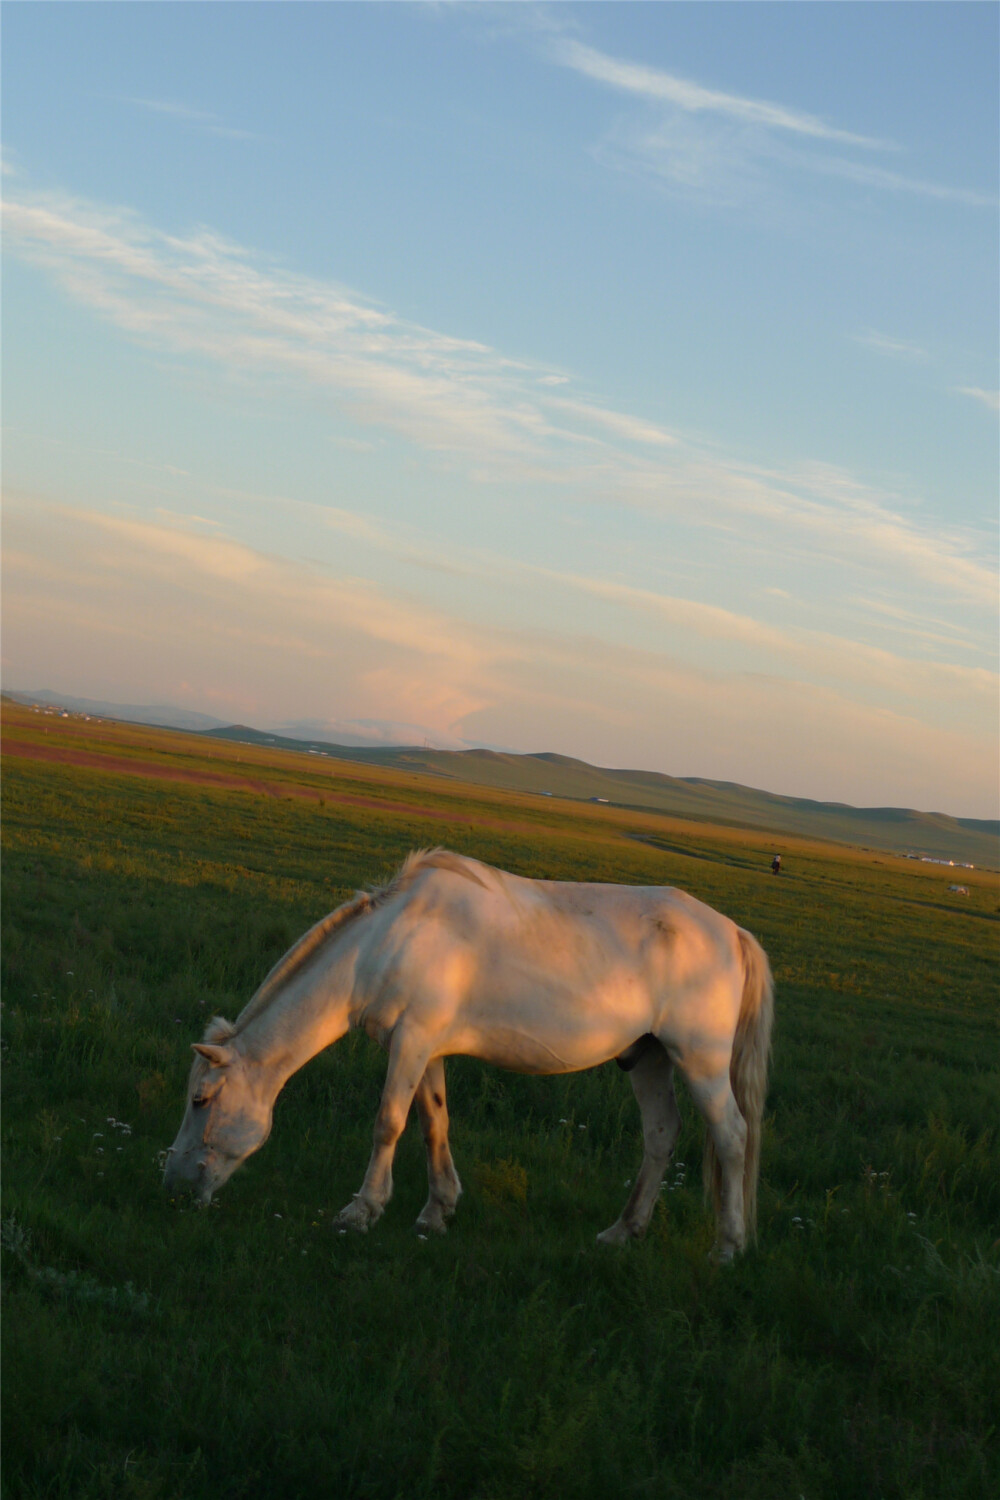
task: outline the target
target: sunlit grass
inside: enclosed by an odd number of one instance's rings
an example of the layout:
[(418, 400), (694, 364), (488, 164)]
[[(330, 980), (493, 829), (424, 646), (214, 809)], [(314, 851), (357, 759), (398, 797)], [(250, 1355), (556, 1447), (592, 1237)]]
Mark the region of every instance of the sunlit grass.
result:
[[(775, 882), (759, 838), (689, 833), (669, 849), (635, 840), (636, 819), (450, 789), (352, 768), (356, 786), (412, 808), (404, 813), (216, 790), (11, 760), (5, 769), (4, 1064), (5, 1492), (23, 1497), (372, 1496), (821, 1496), (982, 1496), (996, 1489), (1000, 1216), (996, 1007), (996, 888), (978, 873), (969, 898), (948, 897), (946, 877), (804, 843)], [(411, 1228), (425, 1194), (421, 1142), (412, 1126), (400, 1146), (394, 1200), (379, 1227), (363, 1239), (333, 1234), (328, 1221), (360, 1183), (385, 1061), (364, 1037), (352, 1037), (296, 1075), (280, 1099), (272, 1139), (204, 1213), (164, 1195), (157, 1160), (178, 1126), (191, 1041), (215, 1011), (234, 1016), (276, 956), (319, 914), (391, 870), (412, 846), (440, 842), (536, 876), (680, 884), (751, 928), (767, 946), (779, 980), (775, 1064), (765, 1132), (759, 1244), (728, 1273), (708, 1264), (712, 1225), (699, 1193), (701, 1132), (690, 1111), (647, 1241), (621, 1253), (596, 1247), (593, 1237), (617, 1215), (639, 1162), (638, 1120), (627, 1080), (613, 1067), (566, 1079), (517, 1078), (460, 1058), (448, 1065), (453, 1147), (466, 1190), (448, 1239), (419, 1241)]]

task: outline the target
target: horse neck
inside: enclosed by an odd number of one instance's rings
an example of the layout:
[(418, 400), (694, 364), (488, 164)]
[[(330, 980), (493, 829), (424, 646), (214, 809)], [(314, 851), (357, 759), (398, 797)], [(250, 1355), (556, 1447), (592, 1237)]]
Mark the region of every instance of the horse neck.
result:
[(348, 1031), (352, 1020), (354, 971), (359, 940), (354, 933), (346, 932), (334, 939), (329, 949), (318, 954), (299, 972), (292, 975), (270, 999), (265, 1007), (241, 1029), (241, 1050), (274, 1077), (276, 1093), (287, 1079), (318, 1053), (338, 1040)]

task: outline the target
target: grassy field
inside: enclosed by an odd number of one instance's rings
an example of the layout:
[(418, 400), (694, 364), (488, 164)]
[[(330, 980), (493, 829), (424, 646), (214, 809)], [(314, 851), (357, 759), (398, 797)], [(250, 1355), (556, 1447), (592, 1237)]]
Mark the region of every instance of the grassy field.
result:
[[(457, 752), (414, 748), (354, 749), (311, 742), (315, 752), (487, 787), (588, 801), (599, 799), (617, 806), (724, 825), (872, 847), (905, 854), (924, 855), (995, 867), (1000, 827), (996, 822), (952, 817), (902, 808), (862, 808), (783, 796), (733, 784), (636, 771), (601, 768), (557, 754), (516, 754), (477, 750)], [(210, 737), (307, 750), (310, 744), (239, 727), (202, 732)]]
[[(12, 713), (5, 717), (3, 1025), (4, 1495), (21, 1498), (335, 1496), (512, 1500), (516, 1497), (970, 1497), (999, 1492), (1000, 1174), (995, 875), (962, 872), (969, 896), (949, 894), (954, 872), (784, 837), (785, 875), (771, 879), (767, 834), (564, 803), (155, 731)], [(618, 1253), (593, 1242), (620, 1209), (641, 1155), (629, 1082), (614, 1066), (565, 1079), (521, 1079), (460, 1058), (448, 1064), (453, 1146), (466, 1191), (447, 1239), (420, 1242), (411, 1229), (426, 1188), (416, 1126), (401, 1141), (393, 1205), (369, 1237), (337, 1237), (328, 1221), (361, 1182), (385, 1061), (365, 1038), (350, 1038), (303, 1069), (279, 1099), (272, 1138), (204, 1212), (167, 1198), (157, 1160), (179, 1126), (191, 1043), (214, 1011), (234, 1017), (272, 962), (315, 917), (392, 869), (412, 846), (442, 843), (531, 876), (680, 885), (752, 929), (769, 950), (778, 984), (775, 1064), (767, 1114), (758, 1245), (730, 1270), (708, 1264), (713, 1225), (699, 1193), (700, 1130), (686, 1102), (683, 1138), (647, 1240)]]
[[(290, 738), (239, 725), (199, 730), (200, 736), (267, 750), (270, 757), (278, 749), (355, 762), (392, 771), (415, 772), (448, 782), (578, 801), (601, 801), (625, 808), (742, 829), (755, 829), (769, 837), (791, 835), (984, 866), (997, 867), (1000, 823), (895, 807), (858, 807), (780, 795), (731, 783), (601, 767), (553, 753), (519, 754), (486, 750), (444, 751), (415, 747), (356, 748)], [(101, 734), (91, 717), (98, 704), (73, 715), (85, 735)], [(51, 718), (59, 712), (54, 706), (35, 709)], [(158, 711), (150, 707), (142, 723), (166, 724), (148, 716)], [(21, 725), (31, 731), (22, 714)]]

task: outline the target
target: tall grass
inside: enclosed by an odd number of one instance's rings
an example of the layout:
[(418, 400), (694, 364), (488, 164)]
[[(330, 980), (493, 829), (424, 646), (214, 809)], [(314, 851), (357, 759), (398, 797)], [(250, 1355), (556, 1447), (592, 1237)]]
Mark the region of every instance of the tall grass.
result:
[[(5, 777), (3, 1206), (5, 1493), (27, 1500), (213, 1496), (506, 1497), (976, 1497), (996, 1492), (1000, 1213), (995, 970), (996, 890), (981, 878), (964, 904), (919, 870), (805, 849), (775, 882), (759, 840), (691, 836), (667, 849), (634, 839), (635, 822), (434, 788), (435, 811), (454, 806), (455, 822), (427, 818), (413, 778), (379, 778), (380, 794), (413, 807), (405, 813), (259, 797), (9, 760)], [(402, 1139), (393, 1205), (369, 1237), (337, 1236), (328, 1222), (360, 1183), (385, 1066), (365, 1038), (351, 1037), (295, 1076), (279, 1100), (272, 1139), (205, 1212), (163, 1193), (157, 1159), (178, 1126), (191, 1043), (212, 1013), (235, 1014), (271, 963), (315, 917), (393, 868), (411, 847), (439, 841), (530, 875), (680, 884), (748, 926), (768, 948), (778, 984), (775, 1064), (765, 1123), (758, 1245), (729, 1271), (708, 1264), (713, 1222), (699, 1195), (700, 1130), (691, 1110), (647, 1240), (618, 1253), (593, 1239), (617, 1215), (642, 1152), (629, 1082), (612, 1067), (566, 1079), (517, 1078), (460, 1058), (448, 1064), (453, 1147), (466, 1190), (447, 1240), (418, 1241), (411, 1228), (426, 1190), (418, 1131)]]

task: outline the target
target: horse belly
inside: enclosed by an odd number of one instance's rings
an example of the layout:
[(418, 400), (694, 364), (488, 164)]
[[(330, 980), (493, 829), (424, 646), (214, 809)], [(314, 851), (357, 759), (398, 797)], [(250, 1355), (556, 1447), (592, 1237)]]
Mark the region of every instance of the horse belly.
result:
[(551, 995), (523, 996), (495, 1006), (473, 1005), (456, 1026), (449, 1050), (477, 1058), (514, 1071), (538, 1074), (566, 1073), (587, 1069), (613, 1059), (649, 1029), (650, 1006), (636, 986), (631, 994), (610, 996)]

